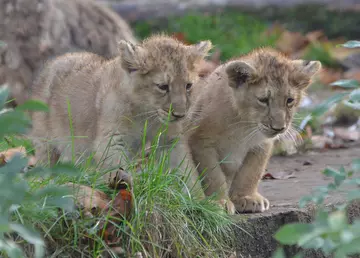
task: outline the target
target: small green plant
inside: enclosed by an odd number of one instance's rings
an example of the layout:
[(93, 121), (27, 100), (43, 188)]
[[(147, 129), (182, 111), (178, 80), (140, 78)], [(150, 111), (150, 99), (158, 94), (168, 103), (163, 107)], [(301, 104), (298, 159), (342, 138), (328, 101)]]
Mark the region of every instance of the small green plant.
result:
[[(324, 252), (325, 255), (334, 255), (335, 258), (346, 257), (349, 255), (360, 253), (360, 220), (358, 219), (351, 224), (349, 224), (346, 213), (346, 209), (352, 201), (360, 199), (360, 192), (358, 188), (353, 190), (347, 190), (347, 202), (332, 209), (325, 207), (324, 202), (325, 198), (333, 191), (337, 190), (342, 186), (354, 185), (360, 187), (360, 179), (359, 175), (360, 169), (360, 159), (357, 159), (352, 162), (352, 167), (350, 171), (346, 171), (343, 166), (339, 169), (327, 168), (323, 171), (323, 174), (333, 178), (333, 181), (326, 186), (318, 188), (312, 195), (303, 197), (300, 201), (299, 207), (304, 207), (310, 203), (317, 205), (316, 215), (313, 222), (308, 224), (302, 223), (294, 223), (288, 224), (279, 229), (275, 235), (275, 239), (284, 245), (296, 245), (304, 249), (318, 249)], [(360, 85), (357, 81), (351, 80), (342, 80), (332, 83), (333, 86), (343, 87), (352, 91), (336, 94), (314, 109), (311, 114), (304, 119), (302, 124), (304, 125), (313, 118), (324, 114), (327, 110), (341, 101), (346, 105), (355, 109), (360, 109)], [(360, 41), (350, 41), (341, 46), (352, 48), (360, 46)], [(279, 248), (273, 256), (275, 258), (284, 258), (285, 254), (282, 248)], [(295, 257), (303, 257), (301, 252)]]
[[(24, 205), (31, 205), (36, 206), (40, 209), (53, 209), (58, 208), (67, 209), (71, 209), (73, 205), (72, 199), (64, 197), (69, 193), (65, 189), (55, 186), (49, 185), (37, 190), (33, 190), (30, 186), (29, 181), (35, 180), (40, 176), (42, 177), (51, 176), (61, 169), (61, 173), (68, 173), (73, 174), (74, 170), (71, 166), (60, 165), (52, 170), (48, 169), (37, 168), (24, 174), (23, 169), (27, 167), (28, 162), (28, 158), (16, 154), (12, 159), (0, 167), (0, 257), (5, 255), (11, 258), (25, 257), (24, 253), (20, 247), (24, 240), (28, 243), (34, 245), (34, 252), (31, 257), (39, 258), (44, 257), (45, 249), (45, 244), (43, 239), (33, 226), (24, 222), (21, 218), (21, 215)], [(24, 111), (41, 111), (46, 110), (46, 106), (39, 102), (33, 101), (29, 101), (20, 106), (15, 109), (4, 109), (8, 96), (8, 89), (3, 86), (0, 90), (0, 138), (3, 139), (9, 135), (12, 137), (16, 134), (25, 133), (31, 124), (29, 117)]]

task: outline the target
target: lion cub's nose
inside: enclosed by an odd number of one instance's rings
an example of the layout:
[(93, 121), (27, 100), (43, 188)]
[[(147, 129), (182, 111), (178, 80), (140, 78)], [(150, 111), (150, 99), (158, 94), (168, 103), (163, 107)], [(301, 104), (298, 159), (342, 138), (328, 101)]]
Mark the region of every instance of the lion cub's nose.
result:
[(186, 115), (183, 113), (178, 113), (173, 111), (172, 114), (175, 118), (182, 118)]
[(277, 132), (281, 132), (284, 131), (285, 127), (280, 127), (282, 128), (273, 127), (271, 124), (270, 128), (271, 126), (271, 129)]

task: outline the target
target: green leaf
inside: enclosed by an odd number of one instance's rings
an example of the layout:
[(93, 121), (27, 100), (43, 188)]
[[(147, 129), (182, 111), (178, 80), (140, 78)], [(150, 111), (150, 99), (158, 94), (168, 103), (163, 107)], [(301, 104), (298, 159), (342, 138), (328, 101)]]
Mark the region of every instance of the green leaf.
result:
[(13, 241), (9, 240), (0, 239), (0, 250), (2, 250), (7, 254), (9, 258), (22, 258), (26, 257), (22, 251), (19, 246), (16, 245)]
[(8, 134), (22, 134), (27, 132), (31, 125), (31, 121), (27, 115), (22, 112), (20, 112), (15, 110), (13, 111), (5, 112), (0, 115), (0, 138), (1, 138)]
[(343, 100), (344, 97), (348, 95), (347, 91), (343, 93), (339, 93), (329, 98), (322, 103), (315, 107), (311, 114), (313, 115), (311, 116), (317, 117), (322, 115), (329, 110), (330, 107), (335, 104)]
[(309, 237), (308, 240), (303, 242), (300, 246), (306, 249), (317, 249), (321, 248), (324, 244), (325, 240), (320, 237)]
[(352, 166), (352, 170), (355, 172), (359, 172), (360, 170), (360, 159), (355, 159), (354, 161), (353, 159)]
[(44, 103), (40, 101), (36, 100), (27, 100), (26, 102), (21, 105), (17, 106), (16, 109), (16, 110), (21, 111), (43, 111), (47, 112), (49, 111), (48, 106)]
[(352, 40), (351, 41), (347, 41), (346, 43), (340, 45), (346, 48), (356, 48), (360, 47), (360, 41)]
[(303, 236), (304, 235), (312, 231), (313, 227), (311, 224), (299, 223), (289, 223), (291, 224), (287, 224), (282, 227), (275, 233), (274, 238), (278, 241), (283, 244), (292, 245), (297, 243)]
[(360, 89), (356, 89), (354, 90), (350, 93), (349, 98), (352, 102), (360, 102)]
[(6, 217), (1, 216), (0, 219), (0, 233), (2, 233), (9, 232), (10, 230), (10, 225), (8, 219), (4, 218)]
[(332, 213), (331, 213), (328, 218), (328, 222), (330, 227), (333, 231), (339, 231), (346, 228), (347, 226), (347, 218), (345, 212), (341, 211), (336, 211)]
[(334, 82), (329, 85), (331, 86), (335, 86), (345, 88), (358, 88), (360, 85), (360, 83), (356, 80), (349, 80), (351, 79), (347, 80), (345, 79), (343, 80), (339, 80)]
[(278, 248), (274, 253), (272, 257), (273, 258), (286, 258), (284, 250), (282, 248)]
[(348, 101), (344, 101), (344, 104), (349, 107), (356, 110), (360, 110), (360, 102), (354, 103)]
[(299, 206), (300, 208), (304, 208), (307, 204), (313, 201), (313, 197), (311, 196), (305, 196), (301, 198), (299, 202)]
[(44, 242), (38, 233), (34, 231), (24, 227), (23, 225), (19, 224), (10, 224), (10, 228), (14, 231), (18, 233), (23, 239), (32, 244), (37, 245), (44, 245)]
[(354, 254), (359, 254), (360, 252), (360, 247), (359, 242), (360, 244), (360, 238), (356, 238), (358, 239), (352, 239), (354, 240), (350, 243), (341, 245), (336, 251), (334, 257), (336, 258), (340, 258), (347, 257), (347, 255)]
[(0, 87), (0, 108), (1, 110), (4, 106), (7, 100), (9, 95), (9, 91), (8, 88), (3, 85), (3, 86)]
[(348, 191), (347, 196), (348, 201), (350, 201), (360, 199), (360, 190), (357, 189), (357, 190)]
[(57, 175), (62, 175), (75, 176), (79, 176), (79, 170), (71, 163), (59, 163), (50, 169), (52, 173), (52, 174)]

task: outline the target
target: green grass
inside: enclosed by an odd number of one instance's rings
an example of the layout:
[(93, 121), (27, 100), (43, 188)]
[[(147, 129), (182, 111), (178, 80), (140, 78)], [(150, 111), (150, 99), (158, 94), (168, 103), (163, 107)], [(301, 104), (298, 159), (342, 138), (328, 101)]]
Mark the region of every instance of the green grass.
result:
[(227, 11), (223, 13), (214, 14), (198, 13), (194, 12), (180, 17), (170, 17), (165, 20), (152, 20), (144, 22), (143, 21), (132, 24), (134, 29), (139, 38), (144, 38), (155, 32), (178, 33), (184, 34), (186, 40), (191, 43), (195, 43), (199, 41), (208, 39), (212, 41), (216, 48), (221, 50), (222, 60), (226, 60), (232, 57), (246, 53), (257, 47), (268, 46), (273, 46), (278, 36), (265, 37), (264, 33), (268, 26), (266, 22), (262, 20), (237, 11)]
[[(183, 191), (186, 179), (175, 173), (170, 173), (168, 166), (169, 152), (159, 153), (158, 139), (154, 139), (150, 154), (140, 174), (134, 170), (128, 171), (134, 175), (134, 212), (132, 217), (128, 222), (126, 219), (114, 225), (118, 235), (121, 240), (118, 246), (125, 250), (125, 254), (116, 256), (112, 253), (110, 257), (134, 257), (135, 253), (140, 252), (151, 257), (228, 257), (234, 250), (235, 222), (224, 210), (217, 206), (211, 198), (199, 200), (192, 195)], [(99, 227), (102, 223), (113, 223), (110, 217), (106, 214), (87, 218), (77, 211), (69, 212), (57, 209), (56, 205), (48, 204), (46, 198), (40, 202), (22, 203), (19, 209), (13, 215), (12, 220), (23, 225), (34, 227), (45, 238), (47, 253), (46, 257), (56, 254), (56, 257), (97, 257), (104, 253), (111, 253), (110, 249), (100, 236)], [(56, 186), (69, 182), (90, 186), (94, 189), (99, 189), (114, 197), (117, 191), (110, 188), (101, 181), (102, 171), (97, 171), (95, 165), (88, 162), (80, 166), (76, 177), (70, 176), (64, 171), (50, 177), (46, 177), (39, 181), (36, 177), (27, 179), (32, 193), (45, 187)], [(22, 247), (26, 254), (30, 257), (34, 257), (34, 248), (20, 237), (13, 235), (15, 242)], [(28, 139), (11, 137), (11, 144), (3, 140), (0, 146), (11, 147), (27, 145), (31, 149)], [(51, 194), (47, 198), (51, 199)]]

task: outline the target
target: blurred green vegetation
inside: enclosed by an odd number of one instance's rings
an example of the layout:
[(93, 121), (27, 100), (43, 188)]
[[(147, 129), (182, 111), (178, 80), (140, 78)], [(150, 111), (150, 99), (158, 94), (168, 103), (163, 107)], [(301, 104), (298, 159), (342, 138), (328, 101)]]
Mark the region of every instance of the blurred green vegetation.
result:
[(212, 41), (216, 48), (220, 49), (221, 53), (221, 59), (226, 60), (232, 57), (247, 53), (257, 47), (266, 46), (274, 46), (278, 35), (267, 36), (264, 34), (269, 24), (263, 20), (237, 11), (229, 11), (225, 12), (212, 14), (205, 13), (193, 12), (181, 17), (171, 17), (167, 19), (156, 19), (149, 21), (140, 21), (133, 24), (134, 29), (139, 38), (143, 38), (148, 36), (153, 33), (159, 32), (174, 33), (179, 33), (183, 34), (185, 40), (191, 43), (195, 43), (201, 40), (208, 39)]

